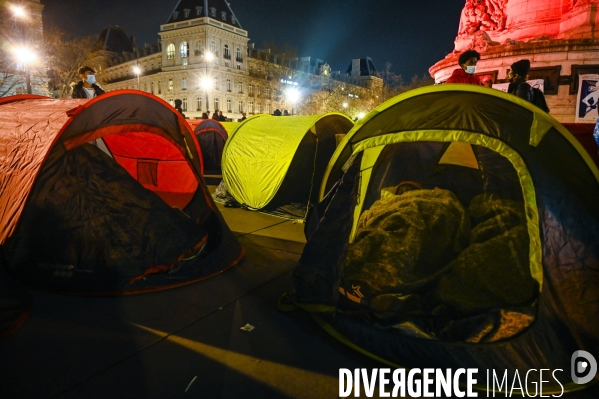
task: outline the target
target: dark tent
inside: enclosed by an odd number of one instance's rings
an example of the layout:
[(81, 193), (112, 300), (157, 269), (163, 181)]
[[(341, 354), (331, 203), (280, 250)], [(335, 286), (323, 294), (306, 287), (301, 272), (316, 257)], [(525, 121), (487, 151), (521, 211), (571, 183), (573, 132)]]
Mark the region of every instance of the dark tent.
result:
[(220, 122), (213, 119), (200, 120), (194, 128), (194, 133), (196, 136), (202, 152), (202, 156), (204, 164), (204, 175), (222, 175), (221, 162), (223, 150), (228, 137), (227, 131)]
[(10, 274), (30, 285), (55, 291), (84, 294), (113, 294), (152, 291), (188, 284), (221, 272), (239, 262), (244, 256), (243, 249), (223, 220), (202, 179), (202, 161), (196, 138), (186, 122), (170, 105), (158, 98), (143, 92), (126, 90), (112, 92), (92, 100), (15, 97), (0, 104), (0, 143), (6, 150), (0, 165), (2, 169), (0, 199), (4, 211), (0, 216), (0, 241)]
[[(445, 85), (414, 90), (393, 98), (372, 111), (349, 132), (332, 157), (321, 187), (317, 218), (310, 218), (308, 242), (293, 275), (295, 289), (281, 299), (280, 308), (299, 306), (309, 310), (329, 332), (345, 342), (388, 363), (410, 368), (478, 368), (482, 376), (486, 370), (508, 371), (510, 381), (532, 369), (563, 369), (559, 379), (566, 390), (581, 389), (573, 383), (569, 372), (572, 354), (580, 349), (599, 355), (599, 171), (577, 140), (556, 120), (524, 100), (495, 90), (467, 85)], [(560, 386), (552, 379), (544, 390), (560, 393)]]

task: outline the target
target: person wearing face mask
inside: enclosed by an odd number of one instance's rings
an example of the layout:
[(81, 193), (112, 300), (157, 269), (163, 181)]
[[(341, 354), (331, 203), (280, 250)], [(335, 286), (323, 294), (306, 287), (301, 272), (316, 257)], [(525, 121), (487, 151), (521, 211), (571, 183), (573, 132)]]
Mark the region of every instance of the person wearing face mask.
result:
[(447, 79), (446, 83), (460, 83), (469, 84), (482, 85), (482, 83), (478, 77), (473, 74), (476, 72), (476, 64), (480, 58), (480, 54), (474, 50), (467, 50), (459, 56), (458, 61), (460, 68), (454, 70), (451, 76)]
[(96, 82), (95, 76), (96, 72), (92, 67), (88, 66), (81, 66), (78, 72), (81, 79), (78, 83), (73, 86), (72, 98), (94, 98), (100, 95), (106, 93)]

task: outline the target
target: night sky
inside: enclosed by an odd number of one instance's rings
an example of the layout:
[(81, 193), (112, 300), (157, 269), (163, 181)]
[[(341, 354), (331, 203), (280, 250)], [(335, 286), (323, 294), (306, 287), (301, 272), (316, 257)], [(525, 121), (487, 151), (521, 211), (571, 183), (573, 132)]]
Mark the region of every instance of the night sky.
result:
[[(427, 74), (428, 68), (453, 50), (461, 12), (466, 0), (307, 0), (299, 1), (279, 0), (231, 0), (230, 4), (243, 29), (248, 31), (250, 42), (261, 48), (266, 41), (297, 48), (299, 56), (310, 56), (327, 61), (334, 71), (345, 71), (353, 58), (371, 57), (380, 71), (386, 62), (391, 62), (393, 71), (408, 80), (411, 76)], [(84, 1), (62, 0), (40, 0), (45, 7), (43, 14), (45, 24), (51, 23), (71, 35), (98, 35), (104, 26), (118, 25), (124, 28), (128, 36), (135, 36), (139, 47), (146, 43), (157, 43), (159, 25), (166, 23), (178, 0), (147, 0), (143, 1), (91, 0)]]

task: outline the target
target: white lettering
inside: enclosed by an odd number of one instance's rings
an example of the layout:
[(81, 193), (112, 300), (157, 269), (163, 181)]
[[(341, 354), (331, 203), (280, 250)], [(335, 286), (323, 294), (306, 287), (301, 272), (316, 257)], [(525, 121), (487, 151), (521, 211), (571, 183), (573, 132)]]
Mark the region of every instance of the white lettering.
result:
[(540, 397), (550, 397), (550, 395), (543, 395), (543, 382), (549, 382), (549, 380), (544, 381), (543, 378), (543, 370), (550, 371), (550, 369), (540, 369), (540, 381), (539, 383)]
[(504, 371), (504, 374), (500, 385), (494, 370), (492, 370), (493, 378), (492, 383), (493, 397), (495, 397), (495, 384), (497, 381), (499, 393), (503, 389), (503, 385), (505, 382), (505, 388), (507, 392), (507, 370)]
[(455, 373), (453, 379), (453, 389), (455, 396), (459, 397), (463, 397), (465, 396), (465, 392), (459, 390), (459, 377), (461, 374), (465, 374), (465, 370), (463, 369), (458, 369)]
[(376, 383), (376, 379), (378, 370), (376, 368), (372, 370), (372, 375), (369, 382), (369, 380), (367, 370), (368, 369), (362, 369), (362, 378), (364, 386), (364, 390), (367, 397), (373, 397)]
[(559, 397), (563, 396), (564, 392), (564, 389), (562, 385), (555, 375), (555, 372), (559, 370), (559, 371), (563, 371), (563, 369), (557, 369), (552, 372), (552, 375), (558, 384), (560, 385), (561, 389), (561, 394), (557, 396), (555, 395), (551, 395), (554, 397)]
[(516, 368), (514, 378), (509, 395), (512, 396), (516, 381), (517, 380), (518, 380), (519, 386), (517, 389), (521, 390), (521, 395), (524, 396), (524, 389), (522, 388), (522, 384), (519, 375), (518, 371)]
[(435, 369), (425, 368), (423, 371), (423, 378), (422, 385), (423, 391), (422, 396), (425, 397), (434, 397), (434, 393), (430, 391), (429, 390), (430, 385), (433, 384), (434, 380), (430, 375), (435, 372)]
[[(420, 379), (414, 380), (414, 375), (417, 374), (421, 374), (421, 370), (418, 368), (414, 368), (416, 369), (411, 369), (409, 373), (408, 374), (408, 394), (413, 397), (420, 397), (421, 395), (421, 383)], [(413, 390), (414, 386), (416, 386), (416, 390)]]
[(526, 372), (525, 382), (526, 394), (530, 397), (536, 397), (538, 393), (538, 384), (537, 382), (533, 380), (530, 384), (534, 385), (535, 389), (534, 395), (531, 395), (529, 392), (528, 388), (529, 384), (528, 379), (528, 374), (532, 371), (538, 371), (535, 369), (531, 369)]
[(441, 392), (441, 388), (442, 388), (445, 396), (451, 397), (452, 392), (451, 383), (451, 369), (446, 369), (446, 376), (441, 369), (436, 369), (436, 396), (438, 397), (442, 396)]
[[(398, 397), (398, 390), (401, 388), (399, 397), (405, 397), (406, 393), (405, 384), (405, 369), (395, 369), (392, 376), (394, 387), (392, 393), (392, 397)], [(398, 377), (401, 376), (401, 378)]]
[[(339, 369), (339, 397), (347, 397), (351, 394), (352, 388), (352, 372), (348, 369)], [(347, 377), (347, 383), (345, 382)]]
[(360, 385), (361, 387), (360, 380), (360, 369), (355, 369), (354, 372), (354, 397), (360, 397)]
[(474, 393), (473, 391), (473, 387), (477, 382), (473, 375), (478, 373), (478, 369), (467, 369), (467, 386), (468, 384), (467, 390), (468, 388), (467, 393), (468, 397), (478, 397), (478, 393)]
[(390, 397), (390, 393), (385, 391), (385, 385), (386, 385), (391, 381), (385, 376), (390, 373), (390, 369), (386, 368), (384, 368), (380, 370), (379, 375), (379, 396), (382, 397)]

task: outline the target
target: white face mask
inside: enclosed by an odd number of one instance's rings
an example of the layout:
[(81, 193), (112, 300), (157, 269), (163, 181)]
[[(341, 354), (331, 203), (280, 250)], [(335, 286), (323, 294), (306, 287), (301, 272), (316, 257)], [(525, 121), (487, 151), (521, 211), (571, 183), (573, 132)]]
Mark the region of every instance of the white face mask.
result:
[(466, 66), (466, 73), (470, 74), (474, 74), (476, 70), (476, 66)]
[(94, 84), (96, 81), (95, 75), (87, 75), (86, 80), (89, 84)]

